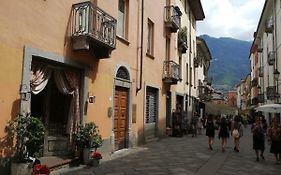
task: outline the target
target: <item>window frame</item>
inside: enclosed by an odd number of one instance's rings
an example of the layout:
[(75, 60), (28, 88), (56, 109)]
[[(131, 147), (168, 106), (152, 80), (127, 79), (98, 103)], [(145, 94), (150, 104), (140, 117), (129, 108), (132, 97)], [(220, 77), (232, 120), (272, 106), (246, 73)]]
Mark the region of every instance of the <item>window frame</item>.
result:
[[(128, 18), (129, 14), (128, 16), (129, 9), (128, 11), (129, 4), (128, 0), (118, 0), (118, 14), (117, 27), (117, 31), (116, 33), (118, 37), (123, 39), (128, 40), (128, 20), (129, 22)], [(123, 2), (124, 3), (124, 7), (123, 18), (121, 21), (119, 17), (120, 9), (120, 2)], [(121, 33), (120, 28), (120, 22), (123, 21), (122, 24), (122, 29), (123, 29)]]
[(148, 18), (147, 25), (147, 48), (146, 53), (148, 56), (152, 56), (153, 58), (154, 52), (154, 24), (152, 20)]

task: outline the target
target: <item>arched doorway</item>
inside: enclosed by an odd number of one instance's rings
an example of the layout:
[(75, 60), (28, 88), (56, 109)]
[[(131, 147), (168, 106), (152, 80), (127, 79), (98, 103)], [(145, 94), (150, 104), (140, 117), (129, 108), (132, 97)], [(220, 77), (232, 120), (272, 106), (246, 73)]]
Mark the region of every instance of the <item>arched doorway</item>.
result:
[(114, 106), (114, 134), (115, 140), (114, 138), (115, 144), (115, 150), (119, 150), (128, 147), (129, 137), (128, 131), (129, 131), (129, 101), (129, 90), (131, 86), (129, 73), (127, 69), (126, 68), (122, 66), (117, 71), (115, 79), (115, 85)]

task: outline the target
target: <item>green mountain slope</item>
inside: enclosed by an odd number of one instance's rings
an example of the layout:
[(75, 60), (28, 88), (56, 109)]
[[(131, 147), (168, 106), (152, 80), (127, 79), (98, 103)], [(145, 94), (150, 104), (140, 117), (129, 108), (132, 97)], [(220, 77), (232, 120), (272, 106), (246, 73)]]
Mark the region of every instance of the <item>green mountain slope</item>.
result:
[(250, 73), (250, 68), (249, 51), (251, 46), (251, 42), (247, 41), (238, 40), (236, 39), (223, 37), (219, 38), (215, 38), (207, 35), (201, 35), (200, 37), (204, 39), (206, 42), (212, 55), (212, 60), (210, 66), (209, 73), (209, 77), (213, 78), (212, 84), (217, 85), (227, 85), (232, 87), (239, 83), (241, 79), (245, 77), (246, 75)]

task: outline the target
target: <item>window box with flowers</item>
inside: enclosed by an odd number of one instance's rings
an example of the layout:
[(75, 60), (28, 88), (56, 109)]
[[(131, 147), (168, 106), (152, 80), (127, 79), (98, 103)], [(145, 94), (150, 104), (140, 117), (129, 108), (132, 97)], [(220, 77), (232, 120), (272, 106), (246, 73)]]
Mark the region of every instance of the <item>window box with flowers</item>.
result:
[(81, 124), (78, 129), (77, 133), (75, 134), (74, 141), (75, 144), (80, 153), (80, 160), (83, 160), (83, 163), (86, 164), (91, 164), (91, 160), (90, 162), (91, 156), (91, 152), (95, 152), (98, 148), (102, 146), (102, 139), (100, 134), (99, 133), (98, 127), (95, 123), (91, 122), (89, 123)]

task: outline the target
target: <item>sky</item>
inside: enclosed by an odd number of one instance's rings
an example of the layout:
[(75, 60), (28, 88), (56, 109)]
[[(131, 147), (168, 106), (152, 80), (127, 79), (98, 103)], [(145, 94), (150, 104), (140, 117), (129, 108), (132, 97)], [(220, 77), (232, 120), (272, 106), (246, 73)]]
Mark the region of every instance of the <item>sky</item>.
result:
[(201, 35), (206, 34), (213, 37), (231, 37), (237, 39), (249, 41), (253, 41), (253, 34), (256, 30), (261, 15), (265, 0), (201, 0), (201, 1), (205, 15), (205, 20), (197, 22), (197, 35)]

